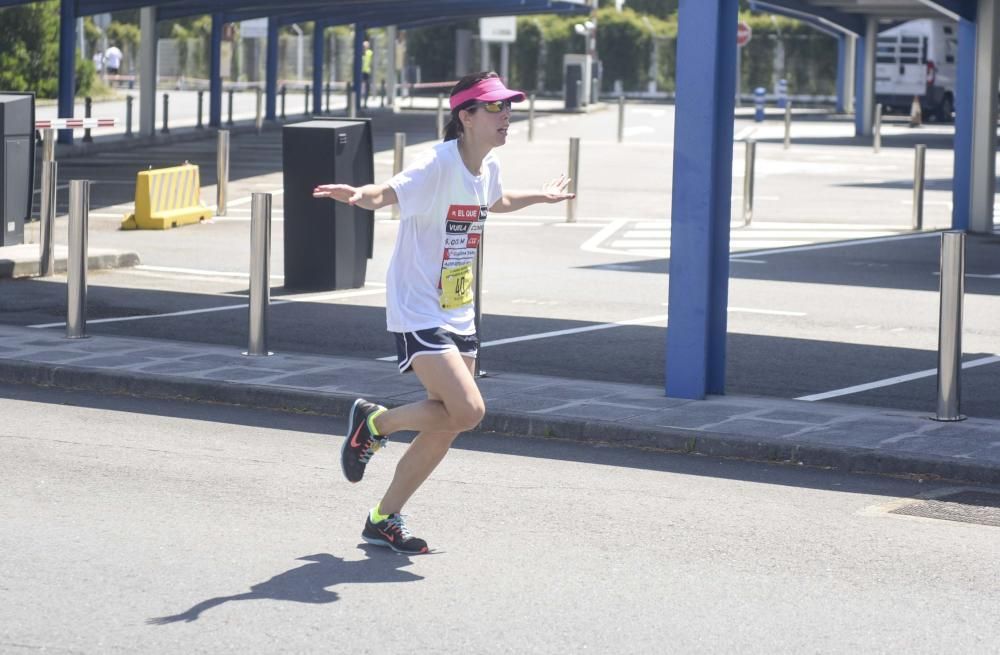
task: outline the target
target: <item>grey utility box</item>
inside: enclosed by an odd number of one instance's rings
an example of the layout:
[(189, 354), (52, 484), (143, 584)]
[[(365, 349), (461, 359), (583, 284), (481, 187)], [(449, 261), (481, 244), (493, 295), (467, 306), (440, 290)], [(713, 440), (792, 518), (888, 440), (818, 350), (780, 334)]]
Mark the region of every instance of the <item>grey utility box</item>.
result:
[(34, 94), (0, 92), (0, 247), (22, 244), (24, 239), (24, 224), (31, 215), (33, 194), (35, 146), (34, 139)]

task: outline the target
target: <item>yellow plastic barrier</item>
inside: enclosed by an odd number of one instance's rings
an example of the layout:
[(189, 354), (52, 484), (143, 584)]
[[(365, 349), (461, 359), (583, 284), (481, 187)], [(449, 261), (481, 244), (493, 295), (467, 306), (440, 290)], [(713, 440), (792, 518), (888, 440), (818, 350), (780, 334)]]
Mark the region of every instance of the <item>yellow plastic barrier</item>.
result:
[(121, 229), (167, 229), (211, 218), (212, 210), (202, 204), (200, 198), (200, 174), (198, 165), (186, 163), (180, 166), (142, 171), (137, 174), (135, 200), (135, 213), (126, 216), (121, 225)]

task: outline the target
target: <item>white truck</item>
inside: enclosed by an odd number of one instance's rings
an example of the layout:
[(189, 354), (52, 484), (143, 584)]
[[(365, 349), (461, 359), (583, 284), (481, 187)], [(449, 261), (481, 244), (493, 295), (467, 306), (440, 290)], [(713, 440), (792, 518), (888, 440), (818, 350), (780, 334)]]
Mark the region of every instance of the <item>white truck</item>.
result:
[(904, 22), (879, 34), (876, 45), (876, 102), (881, 103), (886, 112), (909, 113), (915, 95), (919, 100), (923, 115), (946, 123), (953, 119), (957, 70), (957, 23), (946, 19), (921, 19)]

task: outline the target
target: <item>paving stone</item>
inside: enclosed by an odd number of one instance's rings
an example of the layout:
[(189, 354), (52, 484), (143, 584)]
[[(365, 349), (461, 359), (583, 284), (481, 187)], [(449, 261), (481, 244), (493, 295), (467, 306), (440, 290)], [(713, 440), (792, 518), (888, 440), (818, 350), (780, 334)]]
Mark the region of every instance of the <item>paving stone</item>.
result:
[(794, 422), (808, 424), (822, 424), (842, 418), (840, 415), (821, 412), (800, 411), (788, 410), (775, 410), (758, 415), (758, 418), (765, 419)]
[(803, 426), (749, 418), (736, 418), (711, 427), (712, 432), (743, 435), (752, 437), (771, 438), (788, 436), (803, 429)]
[(162, 362), (142, 367), (140, 371), (159, 374), (176, 375), (194, 373), (209, 370), (205, 365), (195, 362), (172, 361), (168, 362)]
[(237, 382), (255, 380), (280, 375), (283, 371), (275, 370), (269, 370), (257, 368), (241, 367), (233, 367), (209, 371), (201, 376), (203, 379), (211, 379), (231, 381)]
[(552, 398), (542, 396), (518, 394), (510, 394), (494, 399), (487, 403), (487, 411), (494, 410), (507, 410), (512, 411), (535, 412), (542, 410), (550, 409), (567, 404), (564, 399)]
[(133, 366), (149, 360), (144, 358), (133, 355), (117, 356), (110, 356), (92, 357), (75, 361), (73, 365), (86, 366), (92, 366), (102, 368), (111, 368)]
[(190, 349), (164, 347), (162, 348), (154, 348), (142, 351), (142, 355), (148, 358), (161, 359), (179, 359), (191, 355)]
[(537, 412), (546, 416), (554, 416), (611, 421), (621, 421), (645, 412), (644, 408), (628, 407), (616, 404), (598, 403), (584, 403), (547, 411)]
[(737, 404), (710, 403), (681, 405), (676, 408), (651, 412), (638, 416), (633, 420), (638, 424), (690, 428), (699, 428), (717, 424), (740, 415), (748, 413), (754, 410), (752, 406)]
[(269, 384), (298, 387), (313, 388), (317, 388), (336, 387), (343, 383), (343, 377), (337, 369), (327, 369), (325, 371), (291, 375), (271, 380)]
[(19, 358), (40, 362), (60, 362), (87, 357), (89, 353), (82, 353), (78, 351), (70, 350), (44, 350), (31, 353), (28, 353)]

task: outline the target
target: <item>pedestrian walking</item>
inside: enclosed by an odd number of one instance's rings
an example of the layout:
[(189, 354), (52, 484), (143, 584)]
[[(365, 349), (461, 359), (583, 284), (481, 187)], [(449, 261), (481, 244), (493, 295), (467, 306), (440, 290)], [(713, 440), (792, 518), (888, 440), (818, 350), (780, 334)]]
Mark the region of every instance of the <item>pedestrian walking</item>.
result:
[(563, 175), (542, 186), (541, 192), (511, 192), (502, 188), (499, 162), (492, 150), (506, 143), (512, 103), (525, 100), (523, 92), (506, 88), (495, 72), (481, 72), (461, 78), (452, 89), (450, 99), (451, 117), (442, 142), (388, 182), (355, 187), (339, 184), (319, 185), (312, 194), (372, 210), (398, 203), (401, 222), (387, 277), (387, 328), (395, 337), (400, 373), (414, 372), (426, 390), (428, 399), (389, 409), (360, 398), (353, 404), (341, 453), (342, 470), (349, 481), (359, 483), (372, 456), (387, 443), (389, 435), (406, 429), (419, 432), (396, 466), (394, 477), (383, 497), (369, 512), (362, 534), (363, 540), (404, 553), (427, 553), (428, 545), (408, 530), (400, 511), (445, 455), (459, 433), (475, 428), (484, 416), (485, 406), (473, 373), (479, 341), (475, 328), (473, 286), (474, 262), (489, 212), (511, 212), (538, 203), (556, 203), (574, 197), (565, 191), (570, 180)]
[(370, 92), (371, 76), (372, 71), (373, 51), (368, 40), (364, 40), (363, 45), (362, 64), (361, 68), (363, 89), (363, 106), (367, 109)]
[(123, 52), (116, 46), (112, 45), (104, 52), (104, 61), (106, 65), (107, 73), (111, 75), (117, 75), (119, 74), (121, 62), (123, 58)]

